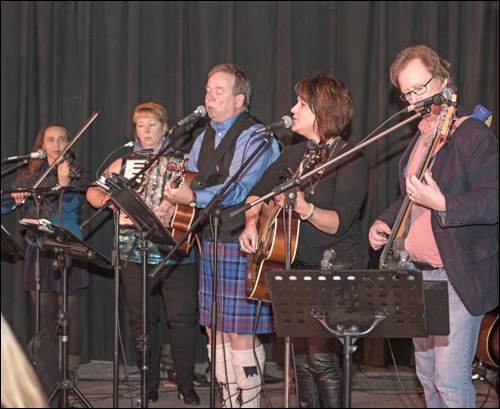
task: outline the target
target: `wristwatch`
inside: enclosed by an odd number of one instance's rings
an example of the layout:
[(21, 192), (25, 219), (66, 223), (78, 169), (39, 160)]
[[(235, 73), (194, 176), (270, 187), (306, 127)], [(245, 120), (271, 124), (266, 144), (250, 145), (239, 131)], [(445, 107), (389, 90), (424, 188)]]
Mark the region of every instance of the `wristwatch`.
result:
[(197, 197), (196, 193), (197, 192), (193, 191), (193, 196), (191, 202), (190, 201), (189, 205), (191, 208), (195, 208), (197, 205), (196, 201)]

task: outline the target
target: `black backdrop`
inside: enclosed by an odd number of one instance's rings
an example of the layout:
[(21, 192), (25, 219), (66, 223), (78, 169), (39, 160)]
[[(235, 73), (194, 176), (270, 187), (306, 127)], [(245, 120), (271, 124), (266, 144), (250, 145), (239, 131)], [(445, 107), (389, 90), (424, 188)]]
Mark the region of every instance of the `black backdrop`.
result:
[[(352, 2), (303, 2), (221, 1), (199, 2), (103, 1), (25, 2), (1, 1), (1, 137), (2, 157), (28, 153), (38, 130), (48, 121), (61, 121), (76, 133), (95, 110), (101, 113), (75, 146), (85, 166), (94, 174), (107, 155), (133, 137), (131, 114), (134, 106), (141, 101), (156, 100), (167, 106), (171, 125), (203, 103), (206, 74), (213, 65), (223, 62), (234, 62), (246, 69), (253, 86), (252, 112), (268, 124), (288, 113), (295, 100), (293, 86), (297, 80), (320, 70), (340, 76), (352, 91), (355, 113), (350, 140), (356, 143), (402, 107), (389, 80), (389, 66), (398, 50), (410, 44), (426, 43), (452, 62), (457, 83), (459, 102), (469, 110), (480, 102), (498, 115), (498, 1), (456, 2), (432, 1), (424, 2), (374, 1)], [(410, 125), (363, 149), (370, 162), (370, 189), (363, 212), (365, 231), (373, 220), (397, 195), (397, 161), (414, 130), (414, 125)], [(94, 269), (91, 275), (91, 285), (84, 298), (85, 357), (113, 360), (113, 272)], [(32, 337), (34, 325), (32, 307), (22, 287), (22, 261), (15, 264), (2, 261), (2, 311), (24, 344)], [(84, 232), (87, 241), (108, 255), (112, 242), (112, 228), (110, 220), (99, 216)], [(23, 243), (17, 227), (17, 213), (2, 217), (2, 223), (18, 242)], [(131, 351), (125, 310), (121, 307), (122, 329), (127, 350)], [(13, 174), (2, 178), (2, 190), (9, 189)], [(279, 131), (279, 136), (288, 144), (292, 138), (288, 131)], [(498, 121), (494, 119), (493, 128), (498, 136)], [(85, 218), (93, 212), (86, 205)], [(390, 125), (402, 120), (405, 116), (396, 118)]]

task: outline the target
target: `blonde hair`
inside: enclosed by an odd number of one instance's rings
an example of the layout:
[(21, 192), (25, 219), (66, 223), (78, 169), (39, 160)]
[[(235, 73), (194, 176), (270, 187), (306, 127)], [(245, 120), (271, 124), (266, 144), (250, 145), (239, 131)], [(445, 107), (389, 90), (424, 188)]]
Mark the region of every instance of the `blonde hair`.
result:
[(37, 377), (34, 370), (20, 346), (12, 330), (2, 314), (1, 321), (1, 408), (43, 408), (47, 407), (45, 397)]
[(133, 114), (133, 121), (134, 125), (136, 124), (138, 117), (143, 115), (150, 116), (155, 118), (162, 123), (167, 125), (167, 132), (169, 131), (168, 122), (168, 116), (166, 108), (162, 105), (154, 101), (150, 101), (152, 102), (147, 102), (141, 103), (135, 107)]

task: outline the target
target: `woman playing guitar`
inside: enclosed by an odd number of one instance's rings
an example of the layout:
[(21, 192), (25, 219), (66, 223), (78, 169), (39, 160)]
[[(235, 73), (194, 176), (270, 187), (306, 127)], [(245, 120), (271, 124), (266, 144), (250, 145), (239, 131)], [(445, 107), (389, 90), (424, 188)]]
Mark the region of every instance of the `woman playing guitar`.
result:
[[(343, 264), (344, 268), (365, 268), (367, 256), (364, 250), (359, 215), (367, 190), (368, 172), (366, 160), (358, 154), (337, 165), (326, 168), (301, 184), (298, 188), (293, 210), (300, 220), (300, 225), (295, 260), (291, 267), (295, 269), (318, 269), (325, 250), (334, 248), (337, 254), (337, 261)], [(331, 75), (319, 74), (313, 77), (304, 79), (296, 83), (297, 103), (291, 110), (294, 122), (291, 130), (304, 136), (309, 140), (285, 148), (279, 158), (266, 172), (247, 198), (247, 204), (266, 194), (284, 181), (279, 176), (285, 171), (287, 178), (300, 171), (299, 167), (310, 154), (308, 141), (315, 141), (319, 146), (320, 163), (334, 157), (348, 149), (344, 140), (353, 112), (350, 93), (341, 80)], [(300, 397), (299, 407), (341, 407), (342, 371), (341, 364), (342, 356), (340, 343), (330, 338), (295, 338), (293, 343), (296, 354), (297, 372), (297, 385)], [(240, 238), (241, 248), (251, 255), (259, 251), (259, 214), (263, 204), (252, 207), (246, 214), (246, 226)], [(285, 207), (285, 199), (283, 194), (275, 197), (276, 206)], [(285, 260), (282, 256), (281, 265), (285, 266)]]

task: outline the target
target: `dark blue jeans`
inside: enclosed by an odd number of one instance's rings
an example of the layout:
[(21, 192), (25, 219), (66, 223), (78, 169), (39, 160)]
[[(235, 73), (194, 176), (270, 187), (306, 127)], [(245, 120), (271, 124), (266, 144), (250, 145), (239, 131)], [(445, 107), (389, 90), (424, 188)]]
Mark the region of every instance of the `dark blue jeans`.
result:
[[(167, 266), (153, 278), (147, 277), (148, 287), (148, 313), (149, 381), (149, 391), (157, 390), (160, 379), (158, 329), (160, 318), (160, 300), (163, 299), (169, 334), (172, 357), (179, 386), (186, 390), (193, 389), (196, 348), (196, 334), (199, 330), (198, 321), (198, 263), (173, 265)], [(131, 329), (135, 340), (136, 360), (140, 368), (142, 363), (142, 352), (137, 342), (142, 333), (141, 283), (142, 265), (134, 263), (129, 263), (121, 272), (121, 279), (129, 315)], [(152, 269), (153, 266), (148, 266), (148, 271)]]

